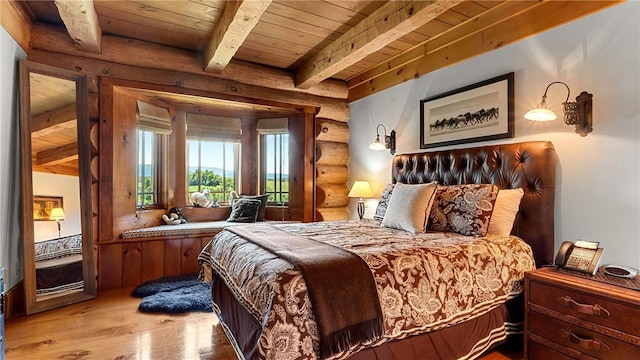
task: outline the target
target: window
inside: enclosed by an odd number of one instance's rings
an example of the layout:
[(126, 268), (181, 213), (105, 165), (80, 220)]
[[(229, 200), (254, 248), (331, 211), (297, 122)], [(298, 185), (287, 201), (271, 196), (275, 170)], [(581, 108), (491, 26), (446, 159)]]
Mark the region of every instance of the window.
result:
[(273, 204), (288, 204), (289, 200), (289, 145), (288, 122), (288, 118), (280, 118), (276, 119), (259, 119), (257, 127), (261, 137), (261, 172), (263, 192), (269, 195), (269, 202)]
[(191, 204), (190, 197), (195, 192), (203, 192), (206, 188), (210, 193), (209, 200), (224, 203), (228, 202), (231, 190), (239, 191), (241, 140), (241, 119), (202, 114), (187, 113), (187, 204)]
[(212, 202), (215, 198), (218, 202), (228, 202), (230, 191), (237, 189), (239, 170), (240, 148), (240, 144), (236, 143), (220, 141), (194, 140), (187, 140), (187, 154), (188, 188), (187, 195), (189, 200), (192, 192), (201, 192), (205, 189), (209, 189), (210, 194), (209, 198)]
[(172, 129), (171, 118), (168, 109), (139, 100), (137, 102), (137, 115), (136, 119), (137, 127), (137, 158), (136, 181), (136, 208), (154, 208), (163, 206), (163, 195), (165, 191), (165, 179), (163, 162), (166, 152), (167, 137), (171, 134)]

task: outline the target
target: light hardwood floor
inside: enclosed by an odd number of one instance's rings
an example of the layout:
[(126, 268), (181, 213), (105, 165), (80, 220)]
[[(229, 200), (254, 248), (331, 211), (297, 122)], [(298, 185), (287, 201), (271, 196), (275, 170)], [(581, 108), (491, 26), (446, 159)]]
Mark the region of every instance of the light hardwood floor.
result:
[[(73, 360), (77, 359), (122, 360), (198, 359), (233, 360), (237, 359), (219, 324), (215, 315), (211, 313), (191, 313), (183, 315), (149, 314), (138, 312), (137, 309), (140, 299), (130, 297), (131, 288), (101, 291), (97, 299), (34, 315), (7, 320), (5, 339), (6, 360), (21, 359), (56, 359)], [(481, 360), (511, 360), (522, 359), (522, 350), (516, 346), (505, 346), (485, 356)]]

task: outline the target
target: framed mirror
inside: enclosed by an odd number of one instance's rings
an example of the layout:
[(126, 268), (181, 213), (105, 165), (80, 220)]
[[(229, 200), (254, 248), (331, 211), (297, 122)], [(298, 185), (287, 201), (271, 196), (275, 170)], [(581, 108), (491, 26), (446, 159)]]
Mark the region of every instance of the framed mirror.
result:
[(31, 314), (94, 298), (96, 294), (93, 245), (90, 161), (90, 145), (86, 75), (24, 60), (20, 64), (20, 116), (23, 238), (24, 254), (24, 281), (26, 314)]

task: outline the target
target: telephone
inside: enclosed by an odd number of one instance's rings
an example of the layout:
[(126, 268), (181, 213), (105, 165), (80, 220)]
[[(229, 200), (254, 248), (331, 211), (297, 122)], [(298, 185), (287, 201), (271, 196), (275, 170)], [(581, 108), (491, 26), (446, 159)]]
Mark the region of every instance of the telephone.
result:
[(561, 245), (555, 260), (555, 265), (563, 268), (580, 271), (594, 275), (595, 275), (598, 269), (603, 249), (598, 247), (599, 242), (594, 242), (578, 240), (575, 244), (569, 241), (564, 241)]

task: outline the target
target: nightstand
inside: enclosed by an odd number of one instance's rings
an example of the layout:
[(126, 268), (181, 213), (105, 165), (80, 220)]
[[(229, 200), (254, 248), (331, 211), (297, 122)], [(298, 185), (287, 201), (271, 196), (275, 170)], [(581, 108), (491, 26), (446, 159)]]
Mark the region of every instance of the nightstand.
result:
[(533, 360), (562, 359), (640, 359), (640, 291), (591, 280), (588, 276), (574, 275), (565, 271), (552, 268), (543, 268), (525, 274), (525, 346), (524, 351), (525, 359)]

